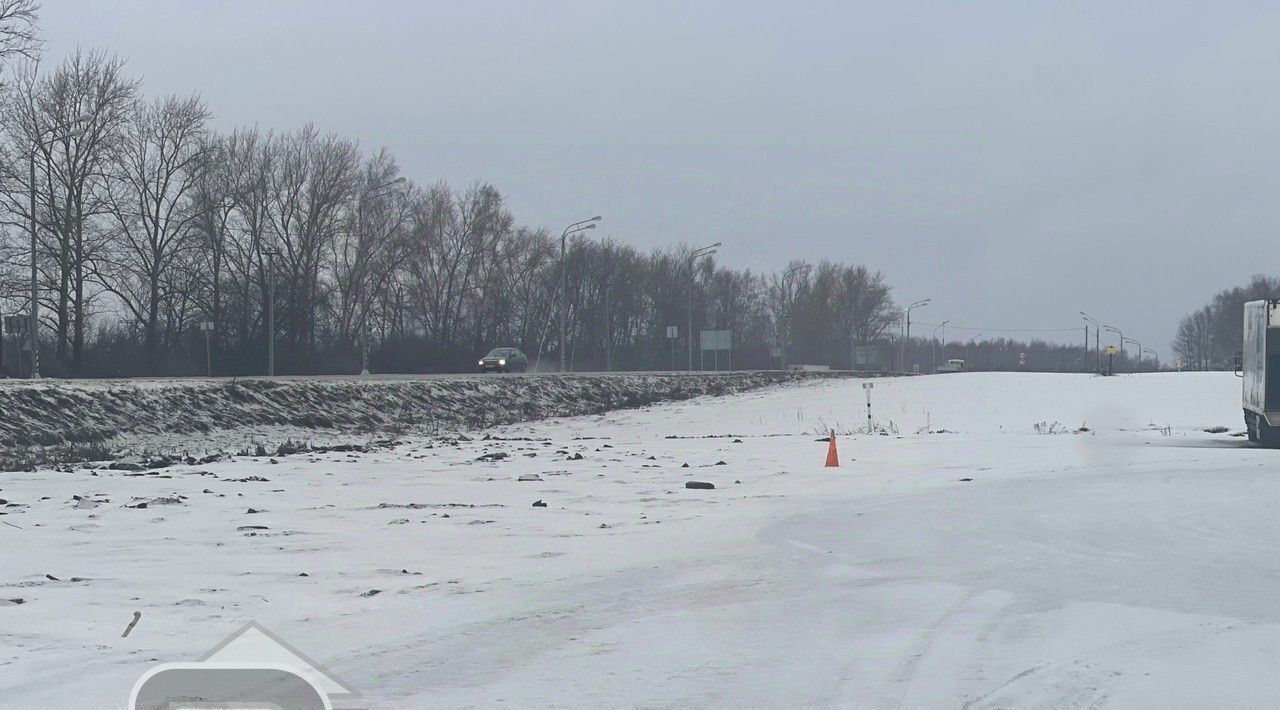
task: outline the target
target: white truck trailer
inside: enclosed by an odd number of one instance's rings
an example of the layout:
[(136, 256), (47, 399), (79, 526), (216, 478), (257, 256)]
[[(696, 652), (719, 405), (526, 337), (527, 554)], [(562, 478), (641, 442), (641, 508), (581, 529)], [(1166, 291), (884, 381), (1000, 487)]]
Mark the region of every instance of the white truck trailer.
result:
[(1280, 300), (1259, 300), (1244, 304), (1243, 337), (1241, 359), (1243, 412), (1249, 440), (1271, 447), (1280, 447)]

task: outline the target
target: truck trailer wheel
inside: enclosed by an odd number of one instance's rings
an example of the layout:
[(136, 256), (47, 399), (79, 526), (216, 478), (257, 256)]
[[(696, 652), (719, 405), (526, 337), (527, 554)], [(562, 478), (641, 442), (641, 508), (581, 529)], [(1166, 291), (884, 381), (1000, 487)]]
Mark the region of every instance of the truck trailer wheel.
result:
[(1252, 412), (1246, 422), (1249, 439), (1268, 448), (1280, 448), (1280, 427), (1274, 427), (1268, 424), (1263, 416)]
[(1258, 439), (1259, 443), (1266, 448), (1280, 448), (1280, 429), (1267, 425), (1264, 421), (1259, 421), (1258, 428), (1259, 428)]

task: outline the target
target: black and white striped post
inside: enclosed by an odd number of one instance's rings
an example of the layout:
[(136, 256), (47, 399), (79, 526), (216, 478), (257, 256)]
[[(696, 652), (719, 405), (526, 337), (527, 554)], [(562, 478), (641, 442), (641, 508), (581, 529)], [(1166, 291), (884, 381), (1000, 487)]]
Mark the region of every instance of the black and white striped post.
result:
[(864, 382), (862, 386), (866, 395), (867, 411), (867, 433), (871, 435), (873, 428), (872, 410), (871, 399), (871, 390), (874, 386), (874, 382)]

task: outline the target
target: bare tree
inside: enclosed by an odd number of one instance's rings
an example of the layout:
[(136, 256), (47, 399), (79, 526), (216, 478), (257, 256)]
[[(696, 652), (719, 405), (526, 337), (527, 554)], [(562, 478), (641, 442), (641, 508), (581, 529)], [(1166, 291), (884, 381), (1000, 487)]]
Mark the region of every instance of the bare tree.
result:
[(366, 163), (353, 196), (354, 204), (349, 210), (346, 224), (334, 240), (331, 267), (335, 290), (335, 326), (338, 339), (346, 341), (353, 340), (357, 335), (364, 336), (373, 313), (376, 296), (386, 294), (385, 287), (394, 268), (394, 255), (409, 217), (409, 202), (395, 181), (399, 178), (399, 170), (393, 158), (384, 149)]
[(38, 34), (38, 23), (40, 4), (35, 0), (0, 0), (0, 61), (18, 57), (33, 59), (37, 56), (43, 44)]
[(38, 101), (46, 125), (55, 127), (56, 139), (39, 147), (49, 176), (51, 216), (47, 227), (57, 247), (53, 254), (57, 265), (57, 355), (65, 360), (65, 347), (69, 345), (72, 371), (78, 371), (83, 356), (90, 283), (90, 263), (102, 250), (102, 229), (92, 221), (105, 210), (97, 197), (108, 156), (118, 149), (136, 94), (136, 81), (123, 77), (123, 61), (104, 52), (74, 52), (43, 83)]
[(208, 144), (204, 129), (210, 114), (199, 97), (182, 98), (171, 96), (148, 104), (137, 104), (104, 189), (104, 200), (112, 217), (114, 229), (110, 256), (95, 273), (102, 285), (118, 297), (129, 313), (143, 325), (148, 368), (152, 373), (160, 370), (160, 317), (168, 299), (179, 296), (166, 288), (173, 283), (170, 273), (178, 264), (184, 250), (192, 247), (190, 225), (199, 214), (188, 199), (198, 182)]
[(456, 338), (461, 332), (460, 322), (466, 305), (475, 305), (474, 297), (484, 265), (495, 263), (492, 257), (494, 242), (514, 232), (514, 220), (505, 209), (502, 195), (492, 185), (478, 184), (461, 194), (456, 194), (446, 185), (438, 184), (431, 187), (416, 206), (405, 252), (405, 264), (419, 319), (429, 336), (438, 343), (458, 344)]
[(268, 200), (267, 218), (274, 244), (281, 252), (286, 279), (287, 325), (292, 341), (300, 351), (309, 352), (315, 349), (318, 314), (322, 307), (322, 265), (341, 227), (355, 190), (360, 161), (356, 146), (353, 142), (330, 135), (322, 136), (311, 126), (306, 126), (300, 132), (281, 138), (276, 149), (274, 168), (266, 180)]

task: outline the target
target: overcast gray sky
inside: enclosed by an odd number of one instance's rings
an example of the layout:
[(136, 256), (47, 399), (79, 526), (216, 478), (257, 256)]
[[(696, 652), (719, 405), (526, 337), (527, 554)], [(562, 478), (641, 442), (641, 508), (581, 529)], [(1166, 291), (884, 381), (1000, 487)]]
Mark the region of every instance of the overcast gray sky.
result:
[(420, 182), (486, 180), (500, 187), (521, 223), (552, 228), (599, 212), (604, 233), (642, 247), (723, 241), (723, 263), (771, 271), (793, 258), (857, 261), (885, 272), (900, 302), (932, 296), (935, 304), (919, 319), (990, 328), (1077, 328), (1083, 308), (1168, 355), (1177, 319), (1216, 291), (1264, 270), (1275, 274), (1280, 178), (1280, 7), (1270, 3), (1178, 2), (619, 2), (219, 2), (211, 0), (45, 1), (42, 25), (54, 61), (76, 46), (110, 48), (126, 58), (149, 94), (199, 92), (225, 128), (246, 124), (289, 130), (307, 123), (394, 151), (407, 175)]

